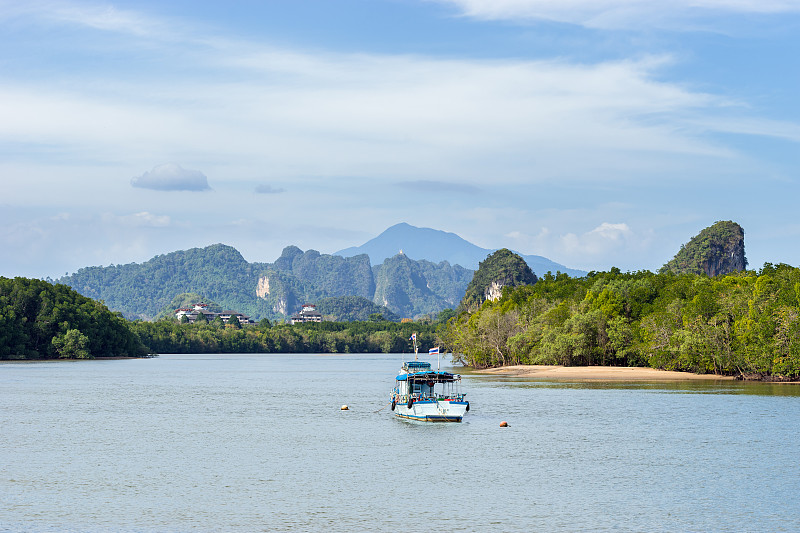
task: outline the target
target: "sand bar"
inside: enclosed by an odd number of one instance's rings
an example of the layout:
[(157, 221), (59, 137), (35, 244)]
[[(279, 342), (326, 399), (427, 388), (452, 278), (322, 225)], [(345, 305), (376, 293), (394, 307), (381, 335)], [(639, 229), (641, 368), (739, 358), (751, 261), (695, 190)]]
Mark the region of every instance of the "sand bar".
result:
[(733, 380), (733, 376), (722, 376), (710, 374), (697, 374), (685, 372), (659, 370), (650, 368), (630, 367), (584, 366), (569, 367), (550, 365), (515, 365), (474, 371), (474, 373), (513, 377), (554, 380), (587, 381), (648, 381), (727, 380)]

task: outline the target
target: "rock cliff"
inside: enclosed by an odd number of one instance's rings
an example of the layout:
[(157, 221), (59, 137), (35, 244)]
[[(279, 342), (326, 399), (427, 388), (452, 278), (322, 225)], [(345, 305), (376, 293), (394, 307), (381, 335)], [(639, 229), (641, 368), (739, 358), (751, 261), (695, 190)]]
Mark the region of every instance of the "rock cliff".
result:
[(477, 309), (485, 300), (497, 300), (502, 294), (502, 287), (507, 286), (516, 286), (536, 283), (538, 279), (522, 257), (507, 249), (500, 249), (488, 256), (484, 261), (480, 262), (479, 267), (471, 281), (467, 287), (465, 295), (461, 302), (460, 309), (471, 311)]
[(662, 272), (705, 274), (709, 276), (716, 276), (744, 270), (747, 265), (744, 246), (744, 231), (740, 225), (731, 221), (720, 221), (709, 227), (704, 229), (681, 248), (674, 258), (661, 268)]

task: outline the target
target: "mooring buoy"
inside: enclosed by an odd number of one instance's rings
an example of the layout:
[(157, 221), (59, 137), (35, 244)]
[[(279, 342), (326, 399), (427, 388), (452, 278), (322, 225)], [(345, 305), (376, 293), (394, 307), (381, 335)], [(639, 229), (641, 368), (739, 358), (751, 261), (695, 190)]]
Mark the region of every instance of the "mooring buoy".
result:
[(501, 427), (508, 427), (508, 423), (505, 421), (501, 421), (500, 426)]
[(346, 404), (341, 406), (341, 410), (346, 411), (344, 410), (349, 410), (348, 404), (347, 406)]

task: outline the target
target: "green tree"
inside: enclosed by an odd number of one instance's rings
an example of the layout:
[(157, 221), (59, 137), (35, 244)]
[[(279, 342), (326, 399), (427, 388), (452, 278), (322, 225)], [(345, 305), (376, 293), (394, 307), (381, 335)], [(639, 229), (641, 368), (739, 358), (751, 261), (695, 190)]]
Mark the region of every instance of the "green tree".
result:
[(61, 358), (84, 359), (93, 358), (87, 349), (89, 342), (89, 338), (76, 329), (68, 329), (65, 333), (56, 335), (51, 341), (54, 348)]

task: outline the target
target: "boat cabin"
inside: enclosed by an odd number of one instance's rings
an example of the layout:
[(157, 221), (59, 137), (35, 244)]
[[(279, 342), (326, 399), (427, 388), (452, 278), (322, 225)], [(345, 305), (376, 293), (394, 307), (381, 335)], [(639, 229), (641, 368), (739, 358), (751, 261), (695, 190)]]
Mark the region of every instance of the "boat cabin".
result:
[(445, 399), (460, 399), (464, 397), (459, 390), (460, 376), (447, 372), (432, 370), (430, 362), (418, 361), (404, 362), (401, 373), (396, 378), (397, 383), (396, 392), (402, 402), (406, 402), (410, 399), (417, 401)]

